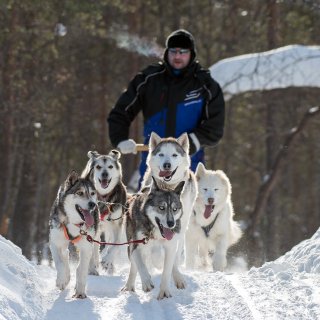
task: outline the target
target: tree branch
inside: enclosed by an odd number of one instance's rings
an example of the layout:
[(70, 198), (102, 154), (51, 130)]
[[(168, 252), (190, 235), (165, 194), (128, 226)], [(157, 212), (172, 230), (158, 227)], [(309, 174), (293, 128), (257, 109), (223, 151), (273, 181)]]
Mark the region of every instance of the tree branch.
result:
[(297, 127), (292, 128), (288, 134), (281, 149), (278, 153), (273, 164), (271, 172), (267, 173), (265, 181), (261, 185), (259, 189), (254, 210), (251, 214), (249, 219), (250, 223), (248, 230), (248, 235), (253, 237), (263, 215), (266, 204), (269, 197), (276, 184), (281, 172), (281, 170), (285, 162), (285, 159), (289, 149), (293, 144), (296, 140), (300, 133), (304, 130), (308, 123), (312, 118), (320, 113), (320, 106), (315, 106), (317, 107), (310, 108), (304, 115)]

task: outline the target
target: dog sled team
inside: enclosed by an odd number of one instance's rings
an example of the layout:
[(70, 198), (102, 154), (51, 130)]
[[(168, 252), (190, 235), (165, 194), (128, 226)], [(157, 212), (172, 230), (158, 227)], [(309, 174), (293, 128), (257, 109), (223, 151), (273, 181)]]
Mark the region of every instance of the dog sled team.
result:
[[(150, 262), (145, 258), (154, 255), (162, 260), (162, 273), (158, 300), (171, 296), (170, 290), (171, 278), (178, 289), (183, 289), (187, 286), (180, 268), (184, 262), (187, 269), (195, 268), (196, 255), (203, 266), (210, 264), (213, 270), (222, 271), (227, 267), (227, 249), (241, 238), (241, 231), (238, 223), (233, 220), (234, 213), (231, 198), (231, 184), (225, 173), (220, 170), (215, 171), (207, 169), (200, 162), (194, 174), (190, 169), (189, 144), (188, 134), (183, 134), (178, 138), (160, 138), (156, 133), (152, 133), (149, 143), (149, 151), (147, 159), (147, 170), (143, 178), (141, 189), (136, 194), (128, 194), (122, 180), (122, 170), (119, 151), (113, 149), (108, 155), (101, 155), (93, 150), (88, 152), (89, 159), (81, 175), (71, 172), (64, 183), (60, 187), (50, 214), (50, 247), (57, 272), (56, 284), (59, 289), (64, 290), (70, 280), (69, 252), (68, 248), (71, 241), (77, 248), (79, 253), (79, 262), (76, 272), (75, 298), (86, 298), (86, 282), (88, 274), (98, 275), (99, 263), (111, 276), (116, 270), (115, 258), (118, 246), (112, 244), (128, 243), (128, 257), (130, 261), (130, 270), (123, 291), (135, 291), (135, 281), (138, 272), (141, 279), (142, 290), (147, 292), (155, 288), (149, 271)], [(108, 243), (101, 252), (99, 242)], [(90, 239), (98, 242), (94, 244)]]

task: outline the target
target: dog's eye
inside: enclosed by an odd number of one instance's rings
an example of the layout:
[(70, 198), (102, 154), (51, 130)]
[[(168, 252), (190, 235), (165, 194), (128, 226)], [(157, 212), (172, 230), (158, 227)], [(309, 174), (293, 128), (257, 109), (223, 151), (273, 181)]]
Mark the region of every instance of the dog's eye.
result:
[(171, 155), (174, 157), (175, 157), (179, 156), (176, 154)]
[(76, 194), (79, 196), (83, 196), (84, 194), (84, 192), (80, 191), (79, 190)]
[(159, 153), (159, 157), (163, 157), (165, 155), (163, 153)]
[(172, 209), (175, 213), (177, 210), (177, 208), (172, 208)]
[(220, 189), (215, 188), (214, 191), (218, 191)]
[(98, 166), (97, 164), (96, 169), (100, 170), (102, 168), (99, 164)]
[(163, 211), (164, 209), (165, 211), (165, 207), (163, 206), (159, 206), (159, 209)]
[(205, 192), (209, 190), (206, 188), (203, 189)]
[(95, 193), (97, 192), (93, 191), (91, 192), (91, 196), (93, 196), (97, 194)]
[(112, 169), (113, 167), (113, 165), (108, 166), (109, 169)]

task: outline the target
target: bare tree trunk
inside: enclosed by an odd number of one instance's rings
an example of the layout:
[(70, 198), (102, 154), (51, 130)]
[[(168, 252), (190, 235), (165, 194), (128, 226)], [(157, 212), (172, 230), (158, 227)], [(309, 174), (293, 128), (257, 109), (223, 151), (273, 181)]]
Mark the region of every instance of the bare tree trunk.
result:
[(3, 48), (4, 52), (3, 75), (2, 80), (4, 103), (6, 110), (4, 124), (4, 149), (2, 154), (4, 167), (3, 166), (5, 188), (3, 188), (4, 192), (0, 214), (0, 234), (7, 236), (9, 225), (13, 212), (13, 208), (15, 201), (14, 181), (17, 177), (14, 173), (16, 162), (20, 160), (17, 157), (17, 140), (14, 120), (15, 106), (14, 84), (15, 68), (15, 42), (14, 38), (18, 27), (18, 9), (16, 4), (14, 3), (11, 11), (10, 24), (8, 35), (7, 47)]
[(271, 170), (266, 177), (265, 181), (262, 184), (259, 189), (255, 207), (250, 217), (250, 226), (247, 233), (250, 237), (255, 238), (255, 233), (260, 222), (261, 222), (267, 201), (271, 193), (274, 188), (281, 173), (281, 169), (285, 163), (286, 156), (289, 150), (292, 146), (301, 132), (306, 128), (310, 120), (314, 117), (320, 113), (320, 107), (319, 106), (310, 109), (306, 112), (297, 127), (293, 128), (287, 136), (283, 144), (281, 149), (278, 153), (272, 166)]
[[(264, 235), (264, 242), (266, 247), (265, 251), (267, 260), (272, 260), (279, 255), (280, 248), (279, 225), (279, 220), (280, 220), (277, 208), (276, 200), (274, 196), (271, 192), (268, 202), (265, 209), (266, 209), (265, 223), (266, 223)], [(266, 116), (266, 173), (271, 171), (276, 151), (276, 140), (277, 112), (275, 104), (271, 101), (267, 101)], [(268, 50), (272, 49), (278, 46), (279, 40), (278, 30), (279, 20), (278, 6), (276, 0), (268, 0), (267, 5), (267, 13), (268, 17), (267, 26), (267, 30)]]

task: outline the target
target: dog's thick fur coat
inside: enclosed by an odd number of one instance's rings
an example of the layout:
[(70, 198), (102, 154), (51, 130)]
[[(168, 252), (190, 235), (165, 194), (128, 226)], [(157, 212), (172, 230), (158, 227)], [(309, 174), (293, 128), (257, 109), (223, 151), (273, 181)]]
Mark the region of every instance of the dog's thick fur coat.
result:
[[(163, 265), (163, 269), (158, 299), (162, 299), (166, 297), (172, 297), (169, 289), (171, 276), (173, 271), (173, 266), (178, 248), (178, 244), (181, 239), (181, 221), (183, 216), (182, 205), (180, 196), (185, 182), (181, 182), (174, 190), (163, 190), (158, 187), (155, 179), (152, 186), (144, 189), (141, 193), (137, 194), (131, 199), (128, 214), (126, 218), (126, 231), (128, 240), (138, 240), (146, 237), (149, 241), (147, 244), (130, 244), (128, 253), (131, 263), (129, 276), (123, 291), (135, 291), (135, 280), (138, 271), (140, 276), (142, 285), (142, 289), (146, 292), (150, 291), (154, 286), (146, 266), (145, 257), (152, 246), (159, 245), (164, 248), (165, 255)], [(177, 288), (184, 288), (184, 283), (175, 281)]]
[(51, 210), (49, 224), (50, 228), (49, 241), (52, 255), (57, 271), (56, 286), (63, 291), (70, 281), (69, 252), (68, 247), (71, 241), (78, 248), (80, 256), (76, 274), (75, 298), (86, 298), (85, 290), (89, 264), (92, 254), (92, 244), (87, 240), (85, 235), (80, 234), (81, 229), (94, 239), (98, 231), (99, 215), (97, 207), (97, 196), (93, 185), (89, 180), (79, 178), (77, 173), (73, 171), (66, 180), (60, 187), (55, 201)]
[(147, 164), (148, 168), (144, 177), (142, 186), (147, 186), (151, 181), (151, 177), (153, 177), (160, 188), (174, 190), (181, 181), (185, 182), (181, 195), (181, 199), (183, 211), (183, 215), (181, 219), (181, 235), (173, 269), (173, 273), (174, 281), (180, 284), (180, 287), (185, 287), (185, 282), (178, 268), (182, 260), (182, 255), (184, 248), (184, 239), (186, 231), (192, 211), (193, 206), (197, 193), (197, 186), (194, 174), (190, 169), (189, 144), (188, 135), (185, 133), (177, 138), (160, 138), (156, 133), (152, 132), (149, 142), (149, 153), (147, 159)]
[[(124, 214), (127, 197), (126, 188), (122, 181), (122, 169), (119, 161), (121, 154), (116, 150), (111, 150), (108, 155), (101, 155), (95, 151), (89, 151), (88, 154), (89, 159), (85, 168), (81, 176), (84, 178), (88, 178), (94, 185), (98, 193), (99, 209), (101, 214), (100, 231), (104, 233), (104, 239), (108, 242), (116, 243), (123, 239), (124, 233), (122, 227), (123, 218)], [(115, 255), (119, 247), (110, 245), (105, 247), (101, 255), (101, 263), (110, 275), (114, 273), (114, 265)], [(99, 256), (99, 246), (95, 244), (93, 259), (90, 268), (90, 274), (98, 274)], [(100, 234), (96, 237), (100, 239)]]
[(214, 171), (210, 170), (206, 170), (203, 164), (199, 163), (195, 173), (198, 184), (198, 195), (194, 207), (194, 211), (191, 217), (186, 237), (186, 266), (192, 269), (195, 265), (195, 257), (199, 254), (203, 265), (206, 266), (209, 253), (213, 253), (212, 262), (213, 270), (221, 271), (225, 269), (227, 262), (226, 256), (228, 248), (239, 240), (242, 233), (238, 223), (233, 220), (234, 213), (231, 198), (231, 185), (229, 180), (225, 173), (220, 170)]

